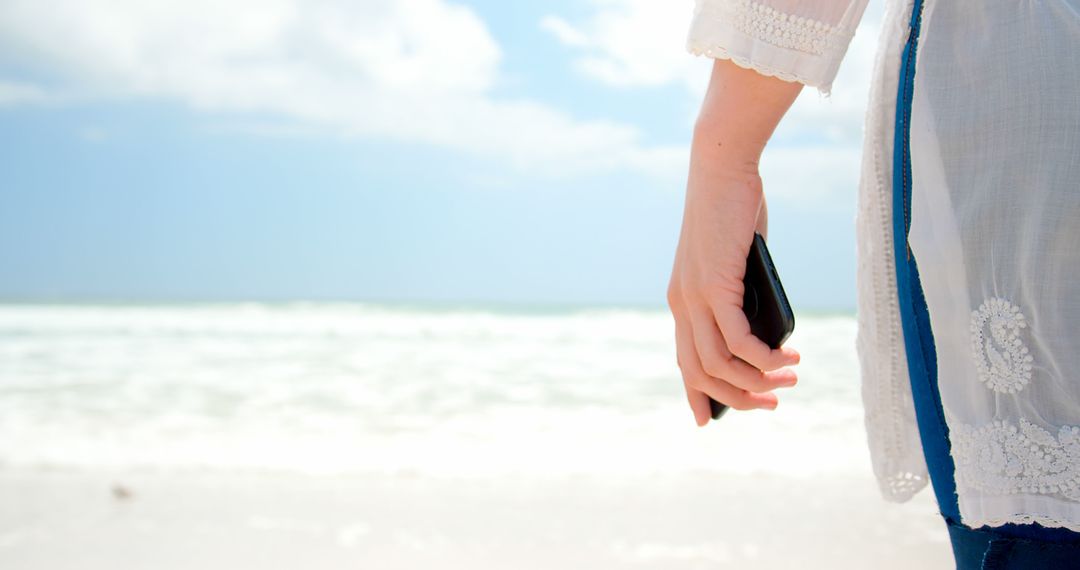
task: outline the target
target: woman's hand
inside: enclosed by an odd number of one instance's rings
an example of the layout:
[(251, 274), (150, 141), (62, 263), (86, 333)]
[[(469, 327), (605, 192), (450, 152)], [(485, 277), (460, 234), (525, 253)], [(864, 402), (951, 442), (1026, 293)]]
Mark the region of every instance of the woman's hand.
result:
[(668, 302), (675, 319), (677, 356), (687, 395), (698, 426), (706, 424), (710, 417), (709, 397), (738, 410), (776, 408), (778, 401), (772, 390), (796, 384), (795, 372), (783, 367), (797, 364), (800, 355), (790, 348), (772, 349), (753, 335), (742, 309), (744, 266), (755, 232), (765, 233), (767, 216), (758, 163), (766, 141), (802, 86), (765, 76), (718, 59), (695, 130), (682, 229), (668, 292)]

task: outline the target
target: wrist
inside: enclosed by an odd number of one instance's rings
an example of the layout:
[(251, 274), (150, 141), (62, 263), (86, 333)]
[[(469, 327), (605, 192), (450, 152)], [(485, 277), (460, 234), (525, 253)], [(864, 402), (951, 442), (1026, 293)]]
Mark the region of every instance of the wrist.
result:
[(716, 60), (711, 78), (693, 132), (692, 153), (711, 161), (720, 161), (740, 169), (752, 168), (755, 173), (760, 157), (776, 126), (800, 92), (802, 85), (759, 74), (755, 71), (742, 68), (727, 60)]
[(691, 157), (694, 162), (700, 161), (720, 167), (729, 172), (757, 173), (759, 162), (767, 141), (767, 137), (762, 138), (750, 136), (745, 130), (730, 122), (703, 119), (699, 117), (694, 126), (691, 144)]

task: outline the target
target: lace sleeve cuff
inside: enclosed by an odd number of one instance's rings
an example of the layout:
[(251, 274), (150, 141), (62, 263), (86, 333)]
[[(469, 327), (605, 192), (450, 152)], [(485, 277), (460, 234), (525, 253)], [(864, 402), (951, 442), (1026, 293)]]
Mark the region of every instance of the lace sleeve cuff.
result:
[(825, 94), (829, 93), (832, 83), (854, 31), (854, 25), (862, 14), (845, 13), (838, 24), (833, 25), (821, 20), (780, 11), (766, 4), (751, 0), (698, 0), (687, 41), (687, 49), (692, 53), (720, 59), (728, 59), (742, 67), (752, 69), (762, 74), (815, 87)]

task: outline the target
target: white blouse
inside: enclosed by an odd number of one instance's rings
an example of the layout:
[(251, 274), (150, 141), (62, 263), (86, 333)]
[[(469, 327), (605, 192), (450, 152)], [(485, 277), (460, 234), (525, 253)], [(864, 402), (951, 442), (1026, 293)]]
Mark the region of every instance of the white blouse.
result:
[[(911, 115), (912, 201), (909, 243), (918, 264), (936, 346), (939, 389), (950, 435), (961, 521), (971, 527), (1033, 522), (1080, 531), (1080, 181), (1080, 5), (1080, 0), (1005, 2), (924, 0)], [(892, 141), (900, 61), (912, 8), (912, 0), (887, 0), (866, 116), (857, 216), (858, 340), (867, 430), (875, 474), (886, 498), (905, 501), (929, 482), (915, 419), (898, 308), (892, 238)], [(698, 0), (687, 49), (828, 92), (867, 0)]]

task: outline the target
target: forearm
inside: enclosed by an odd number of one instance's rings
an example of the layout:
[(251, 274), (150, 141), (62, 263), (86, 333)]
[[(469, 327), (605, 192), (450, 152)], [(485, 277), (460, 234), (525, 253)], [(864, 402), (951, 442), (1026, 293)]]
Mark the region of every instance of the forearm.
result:
[(772, 349), (753, 335), (742, 309), (743, 287), (746, 259), (755, 230), (764, 234), (764, 197), (757, 165), (766, 143), (801, 89), (801, 84), (790, 83), (739, 67), (727, 60), (717, 60), (694, 132), (684, 218), (667, 297), (676, 323), (677, 354), (689, 402), (698, 424), (703, 426), (710, 417), (709, 398), (738, 409), (775, 408), (778, 400), (772, 390), (795, 385), (795, 373), (781, 368), (798, 363), (798, 354), (790, 349)]
[(714, 63), (710, 82), (695, 125), (691, 153), (691, 184), (696, 173), (707, 178), (710, 173), (730, 175), (737, 172), (756, 172), (762, 151), (780, 121), (802, 89), (803, 85), (762, 75), (752, 70), (742, 68), (728, 60), (717, 59)]

